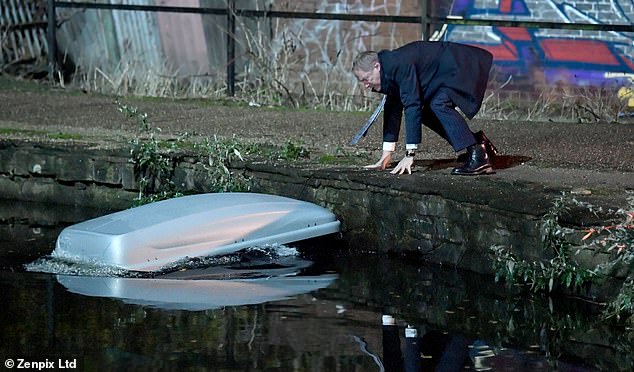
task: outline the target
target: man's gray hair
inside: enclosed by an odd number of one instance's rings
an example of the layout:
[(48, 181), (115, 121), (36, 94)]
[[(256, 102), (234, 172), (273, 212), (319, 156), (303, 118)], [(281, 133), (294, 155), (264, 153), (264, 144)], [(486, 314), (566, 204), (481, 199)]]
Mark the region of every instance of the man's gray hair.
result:
[(357, 55), (353, 62), (352, 69), (353, 72), (357, 71), (361, 71), (366, 72), (371, 70), (378, 61), (378, 53), (375, 51), (365, 51)]

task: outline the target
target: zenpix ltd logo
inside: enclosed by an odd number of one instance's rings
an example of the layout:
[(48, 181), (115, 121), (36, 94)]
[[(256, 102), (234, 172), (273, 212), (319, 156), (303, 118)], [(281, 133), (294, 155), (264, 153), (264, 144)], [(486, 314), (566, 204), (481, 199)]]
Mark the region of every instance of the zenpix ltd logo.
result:
[(52, 360), (46, 359), (42, 361), (30, 360), (19, 358), (14, 359), (8, 358), (10, 359), (6, 359), (4, 364), (6, 368), (11, 369), (15, 368), (16, 369), (44, 370), (51, 369), (77, 369), (77, 363), (76, 359), (64, 359)]

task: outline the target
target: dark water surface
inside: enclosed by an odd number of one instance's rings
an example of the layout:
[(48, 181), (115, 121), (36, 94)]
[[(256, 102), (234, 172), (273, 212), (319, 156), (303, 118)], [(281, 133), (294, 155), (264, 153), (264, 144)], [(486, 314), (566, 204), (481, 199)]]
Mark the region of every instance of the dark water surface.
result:
[[(34, 366), (74, 367), (79, 370), (322, 371), (380, 371), (403, 370), (412, 363), (407, 341), (416, 340), (422, 357), (415, 360), (421, 370), (437, 370), (560, 371), (633, 370), (632, 339), (598, 321), (596, 306), (570, 298), (510, 294), (492, 278), (424, 264), (413, 259), (344, 253), (333, 239), (322, 239), (294, 247), (281, 247), (259, 250), (206, 263), (204, 268), (188, 268), (150, 278), (73, 266), (49, 259), (36, 260), (51, 253), (56, 238), (63, 227), (107, 212), (6, 201), (0, 203), (0, 289), (3, 295), (0, 329), (0, 355), (6, 365), (30, 362)], [(383, 314), (393, 315), (397, 327), (382, 327)], [(405, 328), (410, 324), (418, 333), (418, 338), (405, 339)], [(25, 264), (39, 262), (27, 270)]]

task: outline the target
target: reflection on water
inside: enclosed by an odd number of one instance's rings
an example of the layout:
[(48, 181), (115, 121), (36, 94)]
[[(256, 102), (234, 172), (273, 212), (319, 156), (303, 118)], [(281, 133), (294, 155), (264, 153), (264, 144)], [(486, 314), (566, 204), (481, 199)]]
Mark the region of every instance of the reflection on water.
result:
[(91, 296), (116, 298), (126, 303), (142, 305), (169, 310), (185, 310), (196, 311), (277, 301), (312, 292), (327, 287), (338, 277), (334, 274), (328, 274), (311, 276), (301, 275), (301, 269), (310, 266), (311, 262), (297, 257), (277, 257), (273, 259), (249, 261), (250, 265), (217, 265), (195, 270), (182, 270), (151, 278), (130, 278), (57, 275), (56, 280), (70, 292)]
[[(72, 222), (70, 212), (24, 204), (3, 209), (0, 205), (0, 285), (4, 294), (0, 339), (0, 354), (8, 358), (23, 358), (33, 361), (76, 359), (79, 370), (204, 370), (227, 371), (261, 370), (274, 371), (381, 371), (389, 368), (431, 370), (438, 367), (478, 370), (541, 371), (632, 370), (632, 341), (627, 335), (596, 321), (596, 307), (572, 299), (511, 295), (487, 277), (424, 265), (410, 259), (336, 253), (332, 241), (322, 240), (298, 248), (302, 256), (244, 256), (204, 267), (192, 267), (152, 278), (67, 275), (24, 271), (24, 265), (50, 253), (61, 227), (54, 214), (66, 225), (89, 217), (78, 212)], [(382, 324), (382, 315), (392, 315), (395, 326), (386, 327)], [(416, 337), (404, 337), (408, 324), (415, 331)]]

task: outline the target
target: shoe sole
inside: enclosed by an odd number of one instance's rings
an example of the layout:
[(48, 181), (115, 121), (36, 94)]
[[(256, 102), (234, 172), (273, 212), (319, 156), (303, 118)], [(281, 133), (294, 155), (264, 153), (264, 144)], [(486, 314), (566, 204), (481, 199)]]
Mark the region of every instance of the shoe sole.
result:
[(466, 173), (456, 172), (456, 169), (452, 170), (451, 174), (454, 175), (466, 176), (487, 175), (494, 174), (496, 173), (494, 169), (490, 166), (489, 166), (482, 169), (479, 169), (472, 172)]

